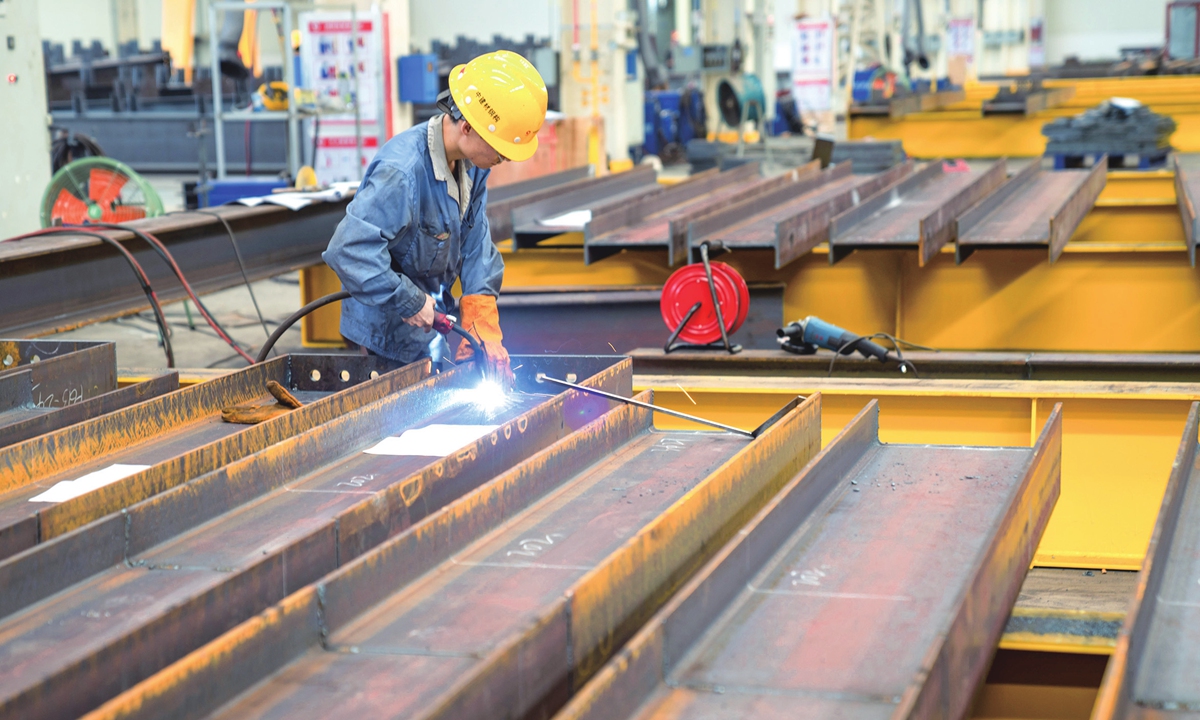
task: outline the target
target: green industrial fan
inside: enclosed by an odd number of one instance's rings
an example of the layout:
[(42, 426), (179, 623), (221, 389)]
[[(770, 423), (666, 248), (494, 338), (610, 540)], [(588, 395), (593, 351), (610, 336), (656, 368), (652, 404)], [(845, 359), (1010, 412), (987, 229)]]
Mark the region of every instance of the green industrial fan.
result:
[(125, 164), (107, 157), (87, 157), (70, 162), (55, 173), (43, 197), (41, 208), (41, 221), (43, 228), (67, 224), (106, 223), (119, 223), (164, 214), (161, 199), (146, 180)]

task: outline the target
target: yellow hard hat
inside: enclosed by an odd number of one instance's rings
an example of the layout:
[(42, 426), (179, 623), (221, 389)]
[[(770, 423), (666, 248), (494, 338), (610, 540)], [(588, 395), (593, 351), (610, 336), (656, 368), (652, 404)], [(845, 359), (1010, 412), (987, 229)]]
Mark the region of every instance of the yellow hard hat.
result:
[(449, 79), (449, 90), (459, 111), (481, 137), (495, 150), (510, 161), (528, 160), (538, 148), (537, 134), (545, 120), (548, 98), (545, 83), (535, 68), (524, 57), (509, 51), (496, 51), (478, 57), (452, 70)]

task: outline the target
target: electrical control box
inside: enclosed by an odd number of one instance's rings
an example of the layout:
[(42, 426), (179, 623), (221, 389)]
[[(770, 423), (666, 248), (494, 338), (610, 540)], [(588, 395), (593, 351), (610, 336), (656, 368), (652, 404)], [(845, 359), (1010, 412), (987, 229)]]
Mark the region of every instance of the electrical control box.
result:
[(438, 56), (433, 54), (419, 54), (399, 57), (397, 61), (399, 92), (399, 101), (423, 104), (431, 104), (437, 101), (438, 89)]

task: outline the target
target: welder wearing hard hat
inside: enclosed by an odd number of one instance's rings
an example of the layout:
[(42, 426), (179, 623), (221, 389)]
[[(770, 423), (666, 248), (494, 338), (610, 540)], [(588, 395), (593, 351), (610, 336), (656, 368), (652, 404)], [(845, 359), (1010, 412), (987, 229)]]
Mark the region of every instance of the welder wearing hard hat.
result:
[[(508, 356), (503, 346), (496, 301), (505, 271), (502, 259), (491, 240), (486, 211), (488, 169), (504, 161), (525, 161), (534, 154), (547, 108), (547, 93), (543, 80), (531, 64), (515, 53), (500, 51), (484, 55), (451, 70), (448, 92), (439, 97), (440, 114), (395, 136), (375, 155), (357, 192), (323, 256), (352, 297), (342, 304), (341, 333), (347, 340), (370, 352), (404, 363), (441, 353), (441, 336), (432, 330), (436, 312), (453, 312), (455, 302), (450, 292), (456, 278), (461, 281), (460, 324), (481, 339), (492, 372), (511, 379)], [(471, 347), (463, 341), (454, 361), (470, 359)]]

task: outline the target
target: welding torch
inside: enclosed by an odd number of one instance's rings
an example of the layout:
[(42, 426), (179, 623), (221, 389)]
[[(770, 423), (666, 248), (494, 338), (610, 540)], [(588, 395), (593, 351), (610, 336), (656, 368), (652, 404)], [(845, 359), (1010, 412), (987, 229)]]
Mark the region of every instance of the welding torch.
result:
[[(306, 315), (328, 304), (350, 298), (349, 292), (343, 290), (319, 298), (307, 304), (280, 323), (260, 350), (256, 359), (257, 363), (264, 362), (272, 348), (283, 334), (296, 322)], [(477, 367), (484, 378), (488, 376), (486, 355), (480, 342), (459, 324), (456, 317), (435, 311), (433, 329), (443, 335), (448, 335), (452, 332), (459, 334), (471, 345)]]

